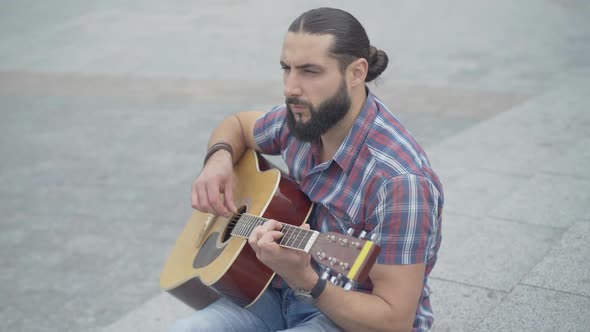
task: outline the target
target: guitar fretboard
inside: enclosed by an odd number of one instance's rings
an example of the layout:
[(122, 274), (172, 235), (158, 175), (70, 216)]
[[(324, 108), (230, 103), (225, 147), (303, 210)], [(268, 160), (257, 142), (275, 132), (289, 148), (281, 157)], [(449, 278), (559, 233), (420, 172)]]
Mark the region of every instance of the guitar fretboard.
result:
[[(281, 232), (284, 234), (279, 243), (282, 246), (302, 251), (309, 252), (309, 250), (319, 235), (319, 232), (298, 227), (288, 224), (282, 223), (282, 227)], [(263, 224), (269, 219), (248, 214), (242, 214), (237, 221), (230, 235), (246, 238), (248, 238), (255, 227)]]

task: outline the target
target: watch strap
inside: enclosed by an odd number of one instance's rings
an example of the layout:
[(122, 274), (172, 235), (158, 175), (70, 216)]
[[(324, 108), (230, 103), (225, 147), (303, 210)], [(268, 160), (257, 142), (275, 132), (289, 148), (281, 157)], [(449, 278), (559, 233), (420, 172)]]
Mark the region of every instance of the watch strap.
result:
[(325, 289), (327, 284), (327, 282), (325, 279), (319, 278), (318, 279), (318, 280), (314, 287), (311, 289), (310, 294), (311, 295), (313, 299), (317, 299)]

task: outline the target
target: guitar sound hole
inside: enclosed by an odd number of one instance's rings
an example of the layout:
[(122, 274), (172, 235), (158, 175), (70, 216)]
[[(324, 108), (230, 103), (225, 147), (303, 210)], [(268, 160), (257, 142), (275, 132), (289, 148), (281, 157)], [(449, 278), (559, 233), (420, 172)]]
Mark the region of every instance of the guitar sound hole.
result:
[(223, 235), (223, 242), (225, 242), (229, 240), (231, 236), (231, 233), (240, 217), (243, 213), (246, 213), (247, 207), (244, 205), (240, 207), (239, 206), (237, 214), (232, 215), (227, 226), (225, 231)]

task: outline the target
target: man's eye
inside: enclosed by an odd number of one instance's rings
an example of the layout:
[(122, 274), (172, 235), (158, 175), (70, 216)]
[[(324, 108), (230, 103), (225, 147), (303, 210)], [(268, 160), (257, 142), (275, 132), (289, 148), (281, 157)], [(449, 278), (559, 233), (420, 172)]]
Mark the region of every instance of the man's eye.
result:
[(318, 72), (311, 70), (304, 70), (305, 73), (312, 74), (317, 74)]

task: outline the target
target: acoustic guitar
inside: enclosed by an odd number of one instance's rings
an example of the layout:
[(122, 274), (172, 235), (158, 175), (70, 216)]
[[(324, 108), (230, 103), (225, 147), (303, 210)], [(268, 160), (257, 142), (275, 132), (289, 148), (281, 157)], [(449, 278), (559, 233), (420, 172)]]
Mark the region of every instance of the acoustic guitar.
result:
[(269, 219), (279, 220), (282, 224), (283, 237), (278, 241), (281, 246), (309, 253), (315, 261), (326, 268), (322, 276), (340, 286), (346, 281), (345, 289), (349, 290), (354, 282), (364, 282), (381, 249), (372, 241), (364, 239), (364, 234), (355, 239), (350, 229), (348, 234), (332, 233), (322, 233), (300, 227), (309, 218), (313, 205), (304, 193), (300, 191), (297, 183), (252, 150), (247, 150), (234, 169), (234, 195), (238, 213), (228, 218), (211, 214), (195, 211), (187, 222), (165, 264), (160, 277), (160, 287), (196, 310), (204, 308), (222, 296), (226, 296), (238, 305), (246, 307), (254, 303), (269, 285), (274, 275), (273, 271), (257, 259), (256, 255), (246, 240), (254, 228)]

